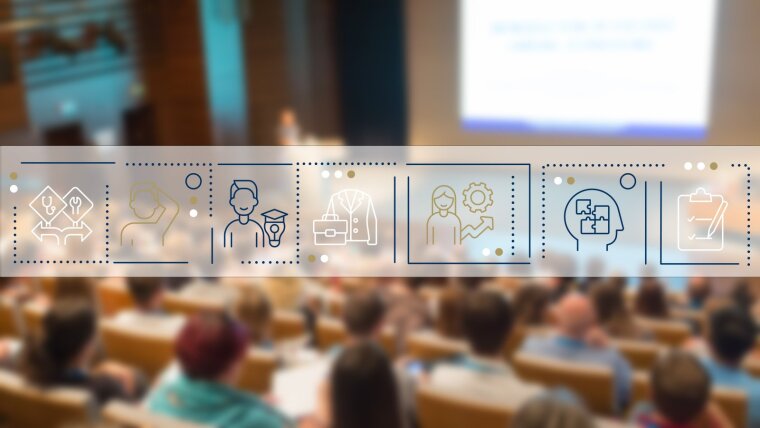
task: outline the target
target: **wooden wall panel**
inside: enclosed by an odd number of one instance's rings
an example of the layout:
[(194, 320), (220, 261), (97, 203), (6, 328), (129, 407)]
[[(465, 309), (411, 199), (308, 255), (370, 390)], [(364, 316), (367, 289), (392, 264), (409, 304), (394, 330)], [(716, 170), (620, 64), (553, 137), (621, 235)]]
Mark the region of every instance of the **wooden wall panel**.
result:
[(146, 85), (146, 97), (155, 108), (158, 139), (162, 145), (202, 145), (213, 144), (205, 75), (202, 31), (198, 0), (136, 0), (143, 60), (141, 71)]
[[(0, 47), (6, 46), (11, 55), (11, 59), (13, 66), (13, 76), (10, 82), (0, 82), (0, 133), (20, 130), (27, 126), (27, 117), (23, 81), (18, 62), (18, 54), (12, 34), (7, 34), (0, 33)], [(0, 22), (7, 20), (11, 17), (11, 0), (0, 0)]]

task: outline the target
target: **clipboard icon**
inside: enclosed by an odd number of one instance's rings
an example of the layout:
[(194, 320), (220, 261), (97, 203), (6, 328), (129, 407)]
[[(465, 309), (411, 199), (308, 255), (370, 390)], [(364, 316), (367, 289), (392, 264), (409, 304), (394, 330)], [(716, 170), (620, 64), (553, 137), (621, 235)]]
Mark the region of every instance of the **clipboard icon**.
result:
[(678, 195), (677, 227), (678, 247), (679, 251), (722, 251), (724, 246), (724, 232), (725, 214), (728, 204), (722, 195), (707, 193), (704, 188), (697, 188), (694, 193)]

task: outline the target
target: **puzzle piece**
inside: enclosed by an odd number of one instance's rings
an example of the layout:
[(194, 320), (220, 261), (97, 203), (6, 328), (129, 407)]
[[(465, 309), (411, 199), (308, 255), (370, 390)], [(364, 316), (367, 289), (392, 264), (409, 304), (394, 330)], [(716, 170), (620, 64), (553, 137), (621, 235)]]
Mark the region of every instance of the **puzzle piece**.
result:
[(604, 234), (605, 235), (610, 233), (610, 223), (609, 219), (596, 219), (593, 224), (594, 234), (600, 235)]
[(577, 199), (576, 202), (576, 214), (581, 215), (586, 214), (584, 215), (593, 216), (593, 211), (591, 205), (591, 199)]
[(596, 234), (594, 227), (595, 220), (591, 217), (587, 217), (583, 219), (581, 219), (581, 233), (584, 234)]
[(610, 217), (610, 207), (606, 205), (595, 205), (593, 215), (594, 213), (594, 218), (598, 220), (605, 220), (609, 221)]

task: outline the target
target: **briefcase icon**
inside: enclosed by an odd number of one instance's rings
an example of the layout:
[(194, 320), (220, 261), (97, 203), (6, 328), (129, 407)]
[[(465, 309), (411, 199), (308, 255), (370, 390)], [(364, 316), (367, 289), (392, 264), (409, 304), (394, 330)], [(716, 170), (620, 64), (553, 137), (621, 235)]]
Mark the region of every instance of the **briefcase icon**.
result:
[(321, 220), (313, 220), (314, 236), (314, 245), (345, 245), (347, 241), (348, 225), (348, 221), (339, 219), (336, 214), (324, 214)]

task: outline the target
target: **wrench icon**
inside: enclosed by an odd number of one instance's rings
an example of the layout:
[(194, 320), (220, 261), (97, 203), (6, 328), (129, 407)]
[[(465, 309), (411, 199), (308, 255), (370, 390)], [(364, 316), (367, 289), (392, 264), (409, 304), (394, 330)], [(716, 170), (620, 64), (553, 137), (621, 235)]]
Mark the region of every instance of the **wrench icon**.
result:
[(72, 213), (75, 215), (79, 215), (80, 209), (82, 205), (82, 201), (80, 197), (77, 196), (73, 197), (69, 200), (69, 205), (70, 205), (72, 209)]

